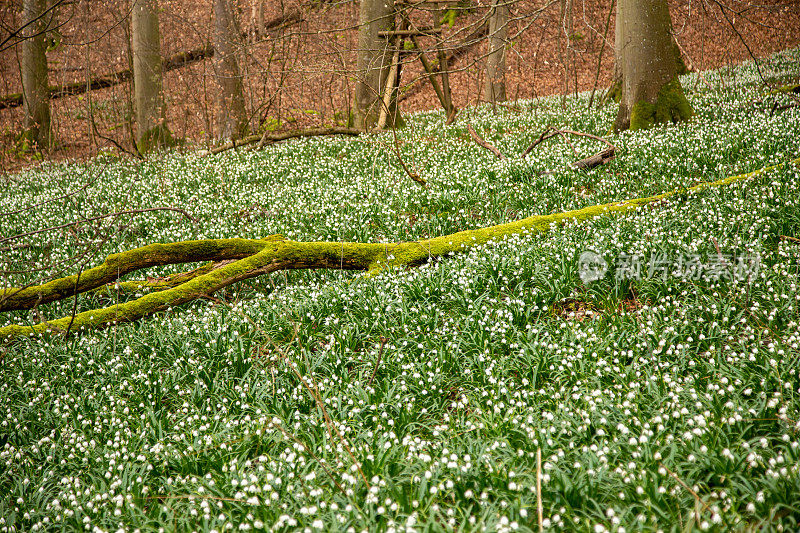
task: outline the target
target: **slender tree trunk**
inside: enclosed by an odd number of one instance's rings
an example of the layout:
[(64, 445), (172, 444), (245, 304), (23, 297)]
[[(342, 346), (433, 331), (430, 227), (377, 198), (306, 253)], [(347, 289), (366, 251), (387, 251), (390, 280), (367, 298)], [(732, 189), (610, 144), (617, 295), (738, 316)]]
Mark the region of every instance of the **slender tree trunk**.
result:
[(136, 141), (139, 151), (144, 152), (171, 144), (172, 138), (167, 126), (162, 84), (162, 59), (160, 53), (160, 42), (157, 0), (132, 0), (133, 4), (131, 13), (134, 84), (134, 93), (137, 127)]
[(494, 0), (492, 11), (489, 21), (488, 47), (486, 65), (486, 76), (484, 94), (484, 99), (493, 104), (497, 102), (506, 100), (505, 73), (505, 50), (508, 32), (509, 12), (508, 0)]
[(684, 94), (678, 78), (678, 65), (676, 51), (670, 31), (671, 23), (667, 0), (619, 0), (616, 23), (618, 28), (617, 50), (622, 70), (622, 91), (618, 115), (614, 127), (617, 131), (627, 129), (643, 129), (658, 123), (676, 122), (689, 118), (693, 112)]
[[(574, 28), (573, 7), (572, 0), (561, 0), (560, 5), (560, 22), (559, 26), (560, 36), (559, 42), (563, 42), (563, 47), (561, 47), (561, 60), (563, 68), (564, 83), (563, 86), (562, 107), (566, 102), (566, 98), (570, 92), (570, 80), (573, 70), (576, 77), (577, 73), (574, 63), (574, 54), (571, 40), (574, 34)], [(577, 95), (577, 77), (575, 79), (575, 92)]]
[(218, 100), (218, 119), (221, 127), (220, 138), (224, 140), (234, 140), (246, 136), (248, 132), (248, 119), (245, 108), (243, 84), (237, 56), (237, 50), (241, 45), (239, 25), (231, 9), (230, 0), (214, 0), (214, 47), (216, 52), (214, 58), (216, 74), (220, 87), (220, 92)]
[(612, 100), (619, 103), (622, 93), (622, 24), (619, 15), (620, 6), (618, 1), (617, 6), (617, 18), (615, 22), (615, 31), (614, 40), (615, 44), (614, 51), (614, 71), (612, 80), (612, 84), (604, 96), (603, 100), (604, 104)]
[(252, 0), (250, 30), (248, 33), (252, 42), (258, 39), (264, 30), (264, 0)]
[[(438, 34), (436, 38), (436, 45), (438, 65), (438, 69), (441, 75), (441, 85), (443, 100), (443, 104), (447, 118), (447, 123), (455, 119), (456, 109), (452, 99), (449, 77), (449, 64), (451, 61), (444, 49), (442, 35)], [(433, 14), (434, 20), (433, 25), (437, 30), (441, 28), (442, 19), (447, 11), (446, 5), (438, 4), (434, 4)], [(488, 25), (481, 27), (488, 32)], [(454, 53), (460, 48), (456, 48), (453, 52)], [(455, 55), (452, 59), (456, 59)]]
[(50, 148), (51, 138), (50, 132), (51, 120), (49, 102), (48, 69), (46, 55), (46, 32), (52, 13), (44, 14), (47, 7), (47, 0), (23, 0), (23, 24), (29, 23), (23, 34), (25, 39), (22, 43), (22, 58), (21, 69), (23, 88), (24, 121), (25, 135), (39, 147), (45, 149)]
[[(388, 45), (390, 40), (379, 36), (378, 31), (391, 31), (394, 27), (394, 0), (361, 0), (360, 4), (357, 67), (358, 79), (355, 90), (355, 127), (366, 131), (374, 128), (377, 123), (393, 54)], [(396, 117), (396, 99), (394, 105), (395, 109), (390, 109), (387, 124), (393, 127)]]

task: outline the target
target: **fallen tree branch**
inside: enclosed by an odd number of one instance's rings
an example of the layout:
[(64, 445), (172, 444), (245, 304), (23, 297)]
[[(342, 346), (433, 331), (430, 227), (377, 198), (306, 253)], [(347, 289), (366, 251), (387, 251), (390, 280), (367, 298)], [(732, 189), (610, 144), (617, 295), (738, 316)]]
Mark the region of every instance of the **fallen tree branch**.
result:
[(505, 160), (507, 157), (494, 146), (483, 139), (474, 129), (469, 123), (467, 129), (470, 135), (477, 144), (482, 147), (486, 149), (492, 153), (501, 160)]
[[(132, 79), (133, 73), (131, 69), (125, 69), (108, 75), (72, 83), (50, 87), (50, 99), (54, 99), (77, 95), (96, 90), (112, 87), (126, 82)], [(200, 48), (182, 52), (164, 59), (163, 68), (166, 72), (187, 66), (213, 56), (214, 52), (213, 46), (207, 45)], [(0, 97), (0, 110), (17, 107), (23, 105), (23, 96), (21, 92)]]
[(235, 260), (232, 259), (214, 262), (209, 262), (191, 271), (178, 273), (173, 275), (161, 278), (150, 278), (143, 280), (139, 280), (120, 282), (112, 282), (94, 289), (90, 292), (103, 296), (110, 296), (116, 294), (131, 294), (145, 291), (152, 292), (174, 287), (178, 286), (199, 276), (220, 268)]
[(600, 141), (606, 144), (607, 148), (587, 158), (576, 161), (572, 163), (573, 168), (582, 169), (589, 169), (607, 163), (615, 157), (616, 147), (608, 140), (592, 134), (570, 130), (561, 130), (551, 127), (549, 127), (542, 132), (538, 138), (531, 143), (521, 155), (524, 159), (537, 145), (546, 140), (553, 137), (570, 135), (581, 136)]
[(321, 127), (301, 129), (278, 132), (266, 132), (262, 134), (251, 135), (238, 140), (232, 141), (208, 150), (206, 153), (211, 154), (217, 154), (227, 150), (256, 143), (260, 147), (266, 144), (295, 138), (338, 135), (357, 136), (364, 132), (357, 129), (337, 126), (335, 127)]
[[(542, 133), (521, 155), (522, 159), (533, 150), (533, 148), (545, 140), (557, 136), (562, 136), (566, 139), (567, 134), (587, 137), (604, 142), (609, 147), (589, 157), (578, 160), (572, 163), (573, 168), (580, 169), (589, 169), (606, 163), (614, 158), (616, 149), (614, 145), (607, 140), (591, 134), (569, 130), (560, 130), (550, 127), (542, 132)], [(506, 156), (497, 148), (483, 139), (474, 129), (471, 125), (467, 124), (467, 129), (470, 135), (477, 144), (491, 152), (501, 160), (505, 160)]]
[(612, 147), (604, 150), (587, 158), (576, 161), (572, 163), (572, 166), (577, 169), (585, 169), (587, 170), (606, 163), (613, 159), (615, 156), (615, 148)]
[[(688, 189), (682, 188), (653, 196), (593, 206), (573, 211), (530, 217), (517, 221), (418, 241), (394, 243), (304, 242), (289, 241), (278, 235), (259, 240), (232, 239), (189, 241), (170, 244), (156, 244), (110, 256), (102, 266), (82, 272), (81, 276), (68, 276), (41, 286), (24, 289), (6, 289), (2, 294), (13, 293), (6, 301), (16, 298), (17, 306), (13, 309), (28, 309), (40, 302), (59, 300), (104, 284), (132, 271), (151, 266), (207, 260), (239, 259), (172, 288), (149, 294), (135, 300), (62, 318), (29, 325), (13, 324), (0, 328), (0, 339), (65, 330), (71, 322), (74, 333), (139, 319), (211, 294), (234, 283), (275, 271), (294, 269), (319, 269), (364, 270), (376, 273), (386, 268), (421, 265), (431, 259), (465, 251), (473, 247), (519, 234), (546, 234), (554, 224), (591, 219), (600, 216), (626, 213), (686, 192), (697, 192), (751, 178), (787, 165), (800, 163), (798, 159), (712, 182), (704, 182)], [(24, 292), (27, 298), (23, 307), (19, 297)]]
[(101, 265), (84, 271), (78, 280), (78, 276), (67, 276), (39, 285), (22, 288), (7, 288), (0, 290), (0, 311), (29, 309), (37, 305), (59, 300), (100, 287), (113, 282), (129, 273), (154, 266), (245, 258), (262, 250), (265, 245), (263, 240), (227, 239), (204, 241), (183, 241), (178, 243), (162, 244), (158, 243), (116, 254), (109, 255)]

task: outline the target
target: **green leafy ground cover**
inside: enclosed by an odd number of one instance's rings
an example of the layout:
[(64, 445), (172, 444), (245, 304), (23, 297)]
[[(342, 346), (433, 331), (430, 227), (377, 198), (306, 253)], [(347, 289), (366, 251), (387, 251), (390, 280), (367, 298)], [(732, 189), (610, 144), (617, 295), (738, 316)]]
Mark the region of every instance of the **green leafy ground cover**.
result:
[[(789, 166), (728, 187), (684, 195), (631, 214), (558, 227), (546, 236), (516, 237), (411, 270), (387, 271), (376, 277), (333, 271), (277, 273), (218, 294), (228, 303), (201, 301), (147, 320), (81, 336), (23, 339), (0, 349), (0, 531), (83, 530), (91, 531), (364, 530), (537, 530), (537, 451), (541, 451), (545, 528), (596, 531), (797, 529), (800, 512), (800, 321), (798, 289), (800, 238), (800, 169)], [(753, 64), (706, 73), (711, 89), (691, 75), (681, 79), (697, 115), (690, 123), (609, 137), (619, 148), (617, 160), (587, 172), (572, 171), (568, 163), (602, 148), (595, 140), (572, 139), (578, 158), (565, 143), (553, 139), (524, 159), (515, 158), (548, 124), (604, 135), (613, 121), (614, 107), (586, 110), (587, 97), (519, 102), (520, 110), (469, 108), (449, 127), (440, 112), (414, 115), (398, 137), (402, 158), (431, 184), (425, 191), (405, 177), (387, 135), (292, 142), (258, 151), (206, 156), (171, 154), (143, 163), (106, 159), (83, 165), (53, 165), (9, 177), (0, 201), (3, 236), (133, 207), (181, 206), (200, 219), (198, 224), (173, 212), (152, 212), (79, 227), (30, 236), (27, 248), (4, 251), (4, 283), (20, 285), (41, 274), (17, 271), (69, 263), (91, 244), (101, 255), (146, 244), (196, 238), (285, 236), (297, 240), (392, 241), (414, 239), (676, 189), (799, 157), (800, 112), (794, 107), (771, 114), (773, 102), (790, 103), (787, 96), (766, 94)], [(579, 278), (579, 256), (591, 248), (610, 265), (604, 277), (586, 284)], [(797, 75), (798, 50), (778, 54), (761, 67), (765, 76)], [(715, 273), (711, 265), (757, 256), (758, 266), (746, 280)], [(512, 158), (502, 162), (470, 141), (467, 122)], [(89, 183), (85, 191), (30, 211), (8, 213)], [(641, 279), (622, 277), (621, 258), (643, 257)], [(35, 320), (35, 313), (17, 312), (0, 317), (0, 326)], [(79, 298), (78, 311), (114, 302), (106, 296)], [(40, 310), (48, 317), (71, 313), (71, 300)], [(677, 259), (695, 257), (706, 270), (698, 277)], [(652, 257), (666, 258), (669, 268), (648, 274)], [(169, 266), (149, 273), (157, 276), (179, 270)]]

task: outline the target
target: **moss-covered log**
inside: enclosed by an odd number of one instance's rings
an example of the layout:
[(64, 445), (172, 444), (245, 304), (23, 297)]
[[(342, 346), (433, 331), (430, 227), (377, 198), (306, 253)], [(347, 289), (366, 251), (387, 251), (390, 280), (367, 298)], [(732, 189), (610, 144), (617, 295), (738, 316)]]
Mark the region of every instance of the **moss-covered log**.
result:
[(518, 234), (545, 234), (554, 225), (589, 219), (599, 216), (622, 214), (685, 192), (695, 192), (740, 181), (786, 165), (800, 163), (799, 159), (727, 178), (653, 196), (588, 207), (566, 212), (529, 217), (518, 221), (418, 241), (393, 243), (315, 242), (294, 242), (277, 235), (259, 240), (231, 239), (189, 241), (170, 244), (156, 244), (110, 256), (102, 265), (78, 275), (58, 279), (40, 286), (23, 289), (5, 289), (3, 309), (24, 309), (40, 303), (58, 300), (99, 287), (135, 270), (152, 266), (210, 260), (215, 261), (237, 259), (216, 268), (203, 267), (187, 275), (188, 281), (145, 295), (135, 300), (58, 319), (30, 325), (10, 325), (0, 329), (0, 339), (9, 339), (17, 336), (66, 331), (67, 327), (76, 332), (135, 320), (211, 294), (234, 283), (279, 270), (302, 269), (335, 269), (377, 272), (387, 268), (419, 265), (436, 258)]
[(235, 260), (233, 259), (220, 261), (208, 262), (199, 267), (187, 272), (183, 272), (160, 278), (152, 278), (129, 281), (117, 281), (100, 286), (90, 291), (95, 294), (103, 296), (113, 296), (121, 294), (146, 293), (158, 291), (178, 286), (190, 280), (220, 268)]
[(81, 273), (53, 280), (44, 284), (21, 288), (7, 288), (0, 290), (0, 311), (29, 309), (39, 305), (67, 298), (75, 294), (85, 292), (115, 281), (129, 273), (154, 266), (209, 261), (216, 261), (245, 258), (259, 252), (270, 239), (262, 240), (230, 239), (187, 241), (167, 244), (154, 243), (147, 246), (108, 256), (102, 264)]

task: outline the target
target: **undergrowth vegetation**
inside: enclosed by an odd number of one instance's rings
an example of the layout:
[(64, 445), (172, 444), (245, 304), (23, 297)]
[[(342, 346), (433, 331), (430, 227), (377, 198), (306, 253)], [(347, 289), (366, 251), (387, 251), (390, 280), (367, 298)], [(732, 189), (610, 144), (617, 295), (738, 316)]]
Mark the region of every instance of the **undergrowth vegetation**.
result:
[[(518, 236), (415, 268), (387, 271), (373, 277), (337, 271), (287, 271), (234, 286), (223, 294), (135, 323), (88, 334), (20, 339), (0, 348), (0, 531), (72, 530), (107, 531), (347, 530), (426, 531), (453, 530), (538, 531), (537, 475), (540, 471), (544, 528), (591, 531), (795, 529), (800, 526), (800, 296), (800, 168), (790, 165), (729, 186), (681, 195), (626, 215), (555, 227), (548, 235)], [(168, 210), (118, 216), (3, 243), (3, 284), (20, 286), (50, 272), (100, 263), (102, 255), (146, 244), (200, 238), (285, 236), (297, 240), (388, 242), (415, 239), (682, 188), (800, 157), (800, 108), (775, 109), (789, 98), (767, 93), (753, 64), (681, 78), (697, 116), (683, 125), (610, 135), (614, 106), (587, 110), (588, 95), (517, 102), (513, 107), (465, 109), (454, 124), (445, 127), (441, 111), (414, 115), (397, 135), (399, 155), (430, 184), (423, 190), (404, 175), (390, 133), (351, 139), (319, 139), (209, 156), (170, 153), (143, 163), (105, 158), (87, 164), (49, 165), (5, 178), (0, 217), (3, 237), (116, 211), (168, 206), (186, 209), (198, 222)], [(591, 139), (549, 140), (523, 159), (516, 156), (549, 125), (607, 136), (619, 149), (615, 161), (588, 171), (574, 171), (568, 164), (602, 148)], [(117, 296), (91, 295), (0, 317), (0, 327), (113, 304)], [(765, 76), (797, 75), (800, 50), (781, 53), (760, 65)], [(502, 162), (469, 140), (467, 123), (510, 157)], [(590, 281), (579, 264), (587, 250), (602, 267)], [(17, 211), (71, 190), (78, 192), (29, 210)], [(153, 276), (184, 270), (176, 265), (148, 272)]]

